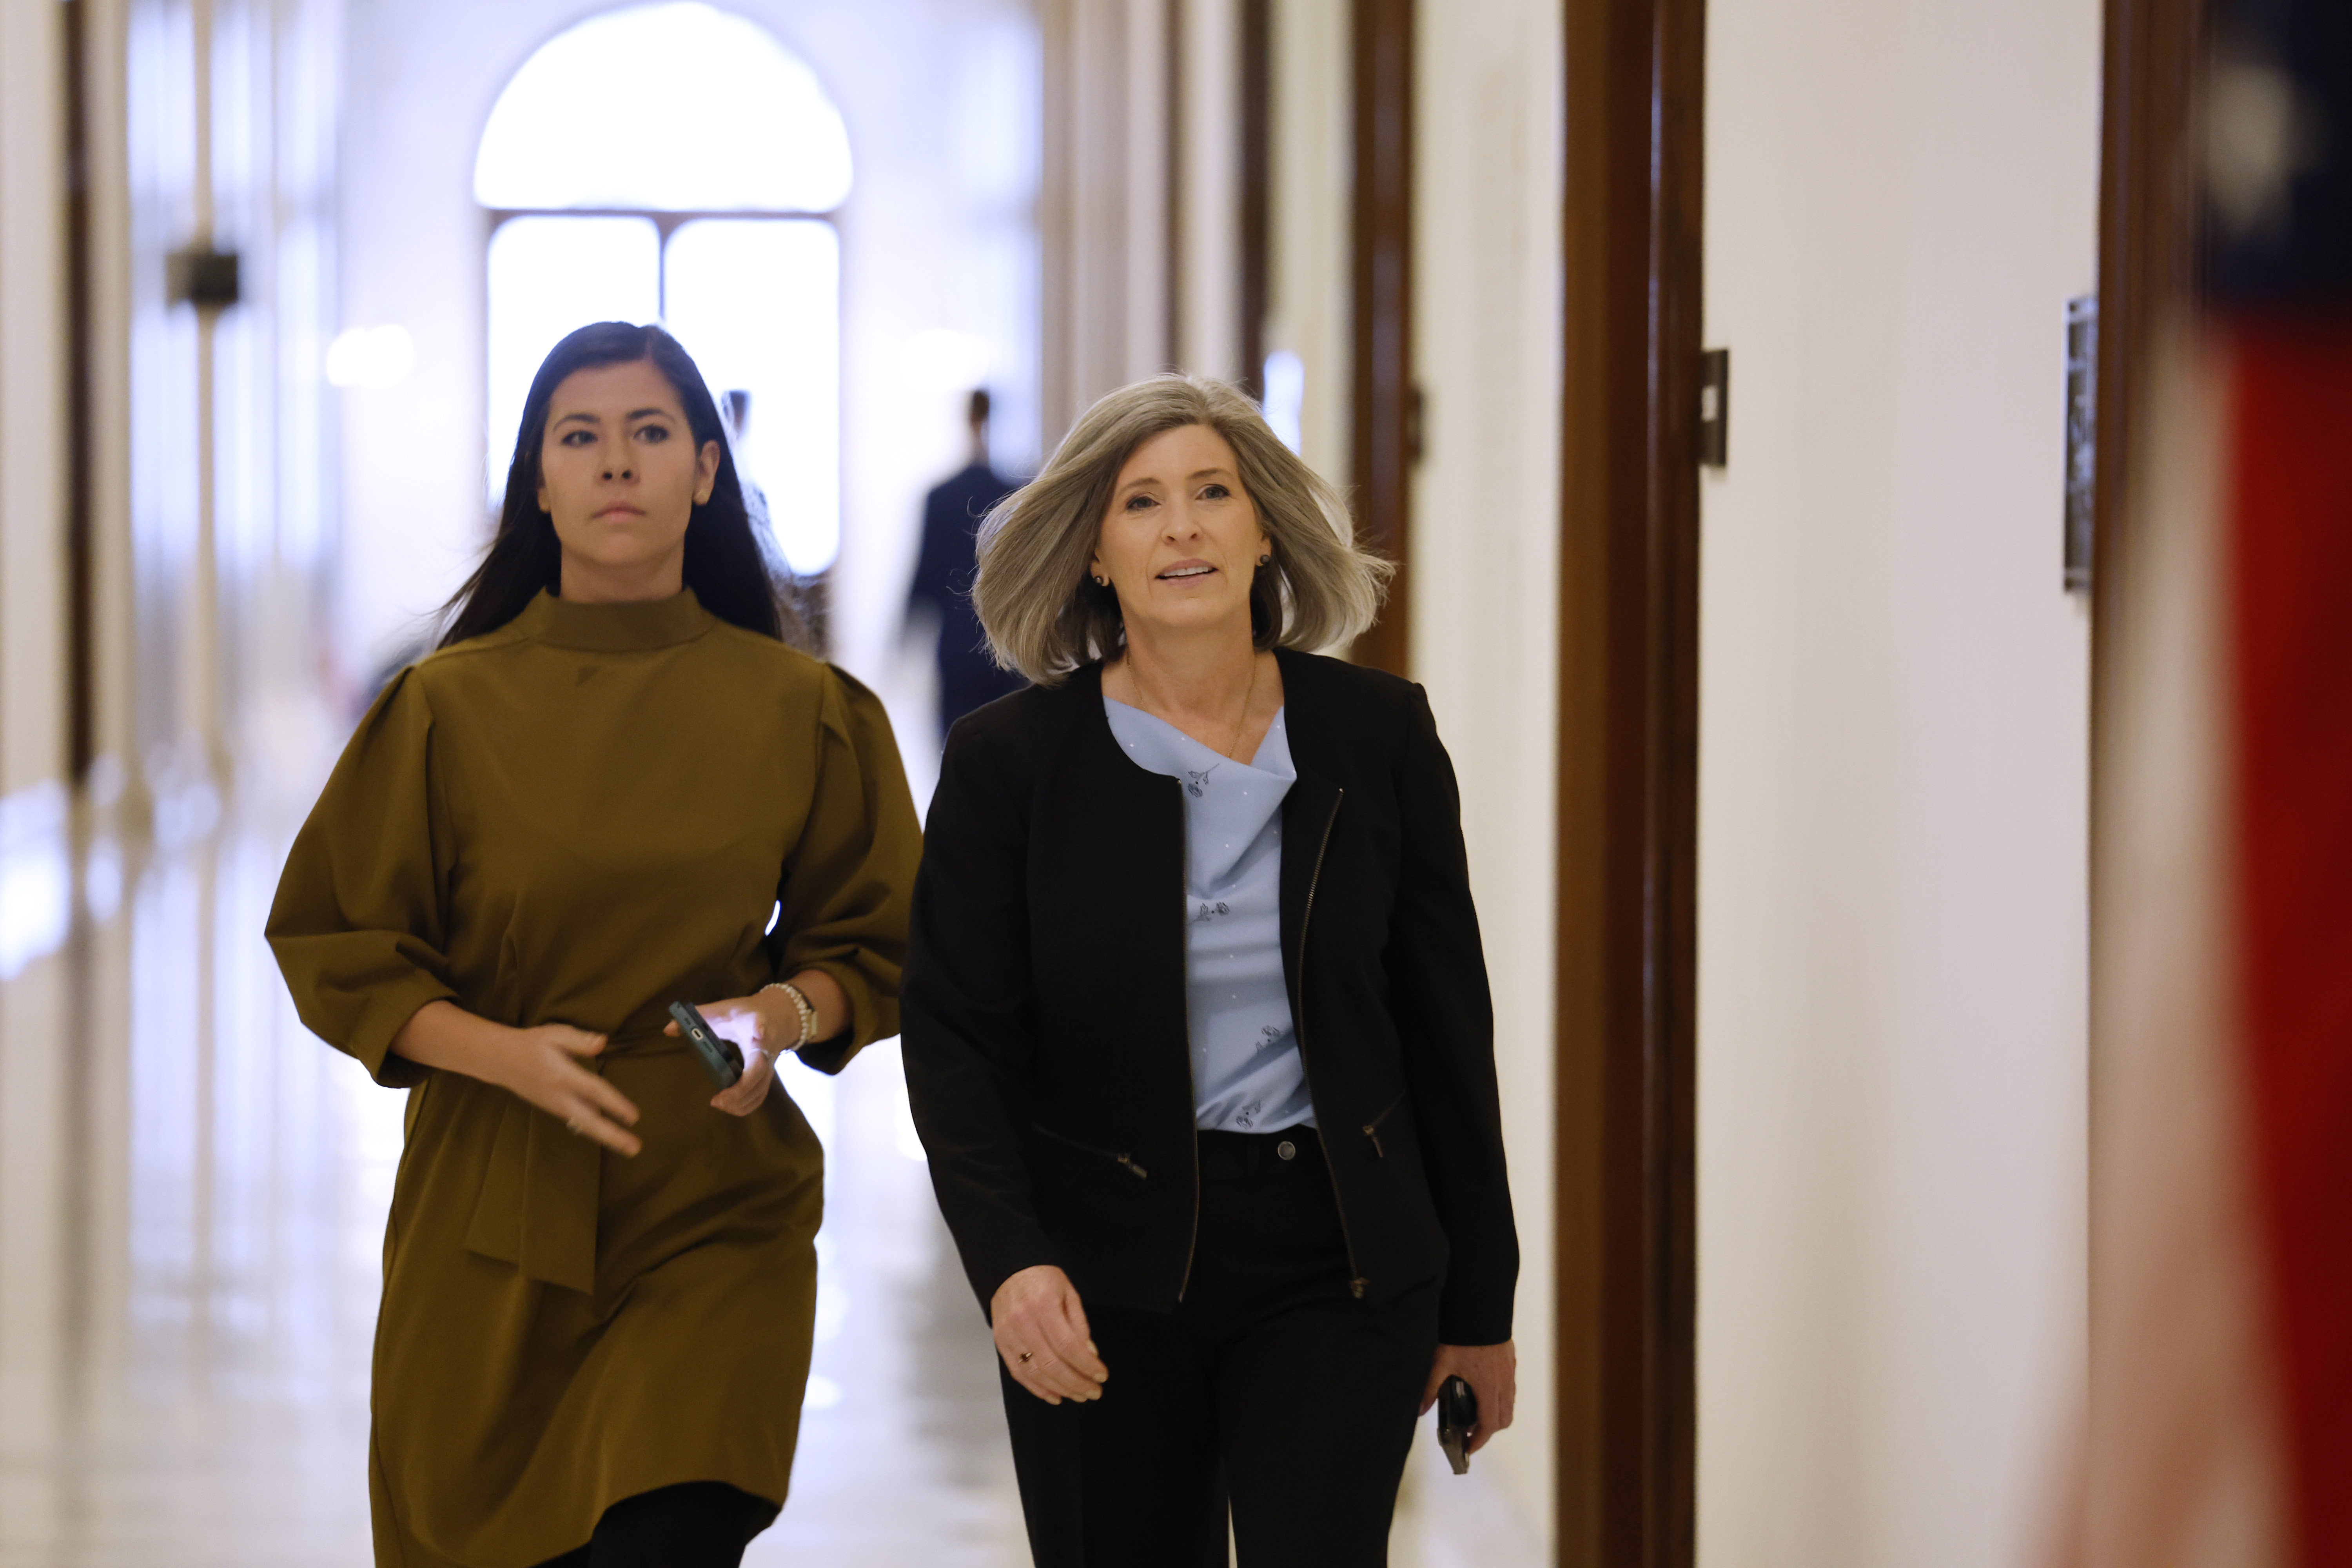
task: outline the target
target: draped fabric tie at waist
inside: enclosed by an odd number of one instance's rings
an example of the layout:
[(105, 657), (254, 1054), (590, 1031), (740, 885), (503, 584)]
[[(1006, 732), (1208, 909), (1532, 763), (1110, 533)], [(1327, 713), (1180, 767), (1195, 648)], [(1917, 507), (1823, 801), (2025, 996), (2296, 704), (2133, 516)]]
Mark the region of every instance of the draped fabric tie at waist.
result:
[[(469, 1251), (514, 1265), (528, 1278), (587, 1294), (593, 1290), (603, 1147), (590, 1138), (571, 1132), (561, 1120), (530, 1105), (518, 1096), (501, 1091), (503, 1104), (466, 1241)], [(604, 1053), (585, 1064), (594, 1070), (612, 1058), (656, 1056), (687, 1050), (685, 1043), (652, 1026), (614, 1032)]]

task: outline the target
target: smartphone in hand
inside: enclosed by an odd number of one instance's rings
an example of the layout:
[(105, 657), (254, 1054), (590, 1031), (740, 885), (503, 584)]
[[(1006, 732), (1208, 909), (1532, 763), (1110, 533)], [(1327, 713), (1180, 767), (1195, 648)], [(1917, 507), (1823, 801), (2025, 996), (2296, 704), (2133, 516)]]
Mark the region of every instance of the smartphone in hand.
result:
[(675, 1001), (667, 1009), (687, 1043), (694, 1050), (719, 1089), (723, 1090), (737, 1083), (743, 1074), (743, 1059), (737, 1046), (719, 1036), (691, 1004)]
[(1438, 1439), (1455, 1475), (1466, 1474), (1469, 1468), (1468, 1443), (1477, 1423), (1477, 1399), (1470, 1385), (1459, 1376), (1449, 1376), (1442, 1384), (1437, 1396)]

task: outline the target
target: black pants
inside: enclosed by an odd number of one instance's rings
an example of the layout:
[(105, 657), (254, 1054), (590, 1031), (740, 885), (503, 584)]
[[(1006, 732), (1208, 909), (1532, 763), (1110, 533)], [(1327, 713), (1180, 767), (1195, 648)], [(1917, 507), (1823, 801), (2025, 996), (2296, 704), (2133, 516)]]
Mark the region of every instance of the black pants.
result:
[(1311, 1128), (1266, 1134), (1202, 1133), (1200, 1228), (1190, 1283), (1175, 1311), (1160, 1313), (1087, 1305), (1088, 1323), (1110, 1374), (1100, 1401), (1049, 1405), (1003, 1376), (1004, 1397), (1030, 1542), (1038, 1568), (1195, 1568), (1225, 1563), (1227, 1505), (1243, 1568), (1365, 1568), (1384, 1563), (1395, 1500), (1436, 1342), (1436, 1282), (1376, 1308), (1351, 1296), (1344, 1237), (1321, 1146)]
[(776, 1505), (720, 1482), (697, 1482), (670, 1486), (622, 1500), (609, 1507), (598, 1521), (589, 1543), (542, 1564), (540, 1568), (737, 1568), (750, 1542), (770, 1525), (780, 1511)]

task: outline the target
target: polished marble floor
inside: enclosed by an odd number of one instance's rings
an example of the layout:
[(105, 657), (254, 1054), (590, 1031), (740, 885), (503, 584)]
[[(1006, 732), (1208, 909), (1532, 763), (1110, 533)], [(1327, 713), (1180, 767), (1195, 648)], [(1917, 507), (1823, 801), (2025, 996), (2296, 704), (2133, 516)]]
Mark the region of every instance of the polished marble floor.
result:
[[(353, 1568), (369, 1561), (365, 1468), (369, 1347), (376, 1303), (382, 1223), (399, 1149), (402, 1100), (307, 1034), (294, 1016), (258, 933), (292, 819), (286, 810), (226, 811), (199, 792), (163, 811), (157, 845), (79, 842), (58, 801), (19, 803), (0, 841), (0, 1568)], [(870, 1051), (836, 1082), (796, 1068), (789, 1084), (828, 1144), (830, 1165), (815, 1359), (791, 1504), (746, 1560), (759, 1568), (819, 1563), (869, 1568), (995, 1568), (1026, 1562), (988, 1342), (933, 1206), (892, 1044)], [(1477, 1484), (1454, 1481), (1424, 1442), (1409, 1483), (1393, 1559), (1423, 1568), (1537, 1562), (1529, 1542)]]

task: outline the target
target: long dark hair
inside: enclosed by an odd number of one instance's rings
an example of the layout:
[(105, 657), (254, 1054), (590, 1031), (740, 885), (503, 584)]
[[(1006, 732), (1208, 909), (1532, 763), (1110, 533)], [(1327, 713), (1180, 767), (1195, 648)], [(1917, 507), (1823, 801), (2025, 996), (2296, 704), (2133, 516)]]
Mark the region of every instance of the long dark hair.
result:
[(694, 505), (685, 536), (684, 582), (707, 611), (736, 626), (802, 647), (807, 643), (791, 580), (765, 533), (749, 517), (729, 437), (704, 378), (687, 352), (662, 327), (607, 321), (577, 329), (554, 346), (534, 377), (525, 403), (496, 531), (483, 561), (445, 607), (446, 627), (436, 646), (445, 647), (499, 628), (517, 616), (542, 589), (555, 591), (560, 582), (561, 549), (551, 515), (538, 506), (541, 455), (553, 393), (567, 377), (581, 370), (646, 361), (658, 368), (678, 395), (697, 449), (709, 441), (719, 443), (719, 466), (709, 500)]

